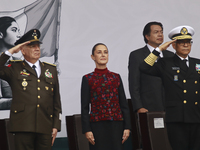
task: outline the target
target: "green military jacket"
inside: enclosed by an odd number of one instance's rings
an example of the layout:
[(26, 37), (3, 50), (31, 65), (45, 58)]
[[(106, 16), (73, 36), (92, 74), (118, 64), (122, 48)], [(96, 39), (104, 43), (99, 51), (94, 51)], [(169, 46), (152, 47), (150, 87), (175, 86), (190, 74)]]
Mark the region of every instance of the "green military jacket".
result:
[(56, 128), (59, 132), (61, 129), (61, 104), (59, 90), (59, 85), (56, 67), (52, 65), (45, 63), (40, 62), (41, 70), (41, 74), (39, 78), (37, 76), (34, 70), (24, 61), (17, 61), (11, 62), (8, 66), (4, 66), (4, 65), (10, 57), (3, 53), (0, 57), (0, 78), (6, 80), (10, 85), (12, 90), (13, 98), (11, 106), (10, 114), (9, 131), (12, 132), (34, 132), (38, 133), (51, 134), (52, 128)]

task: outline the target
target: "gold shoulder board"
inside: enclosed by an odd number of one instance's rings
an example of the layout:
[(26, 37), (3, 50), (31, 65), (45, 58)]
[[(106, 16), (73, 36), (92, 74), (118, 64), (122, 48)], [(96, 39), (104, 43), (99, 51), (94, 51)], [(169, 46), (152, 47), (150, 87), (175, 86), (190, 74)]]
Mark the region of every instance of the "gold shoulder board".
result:
[(48, 63), (46, 62), (42, 62), (44, 63), (52, 66), (57, 66), (54, 64)]
[(24, 60), (8, 60), (13, 63), (14, 62), (22, 62)]

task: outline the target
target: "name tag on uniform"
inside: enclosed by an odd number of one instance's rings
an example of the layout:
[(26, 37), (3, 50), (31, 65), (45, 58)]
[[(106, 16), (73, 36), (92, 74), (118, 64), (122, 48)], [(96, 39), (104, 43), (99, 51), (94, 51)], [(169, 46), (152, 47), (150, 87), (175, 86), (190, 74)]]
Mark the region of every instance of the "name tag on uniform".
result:
[(180, 67), (172, 67), (172, 70), (180, 70)]
[(174, 75), (174, 81), (178, 81), (178, 75)]

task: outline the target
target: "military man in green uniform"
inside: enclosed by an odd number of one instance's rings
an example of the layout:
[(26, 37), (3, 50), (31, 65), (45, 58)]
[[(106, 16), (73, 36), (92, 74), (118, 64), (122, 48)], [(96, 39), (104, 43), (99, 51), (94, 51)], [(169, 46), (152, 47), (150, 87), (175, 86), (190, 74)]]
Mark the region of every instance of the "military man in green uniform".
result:
[[(36, 29), (32, 29), (19, 39), (15, 44), (16, 46), (5, 52), (1, 54), (0, 59), (0, 78), (6, 80), (10, 84), (13, 94), (13, 98), (10, 113), (10, 117), (9, 128), (10, 132), (14, 133), (15, 137), (15, 144), (16, 150), (49, 150), (55, 139), (57, 132), (61, 130), (61, 106), (59, 90), (59, 85), (56, 67), (54, 65), (42, 62), (39, 61), (40, 55), (40, 45), (41, 43), (39, 39), (40, 35), (40, 31)], [(4, 65), (13, 53), (19, 53), (20, 49), (25, 59), (22, 61), (12, 61), (8, 66), (4, 66)]]

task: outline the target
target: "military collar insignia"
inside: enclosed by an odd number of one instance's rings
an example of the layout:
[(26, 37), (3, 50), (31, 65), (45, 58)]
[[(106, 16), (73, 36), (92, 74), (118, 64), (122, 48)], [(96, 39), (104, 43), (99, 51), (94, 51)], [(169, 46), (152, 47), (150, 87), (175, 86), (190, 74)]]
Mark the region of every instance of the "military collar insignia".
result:
[(195, 68), (196, 70), (196, 72), (197, 70), (200, 75), (200, 64), (196, 64)]
[(183, 27), (180, 32), (182, 35), (187, 35), (188, 34), (188, 30), (184, 27)]
[(28, 74), (24, 68), (23, 71), (20, 72), (20, 75), (25, 76), (29, 76), (30, 74), (29, 72)]
[(45, 76), (48, 78), (53, 78), (52, 72), (51, 74), (49, 71), (49, 70), (48, 68), (45, 72)]

